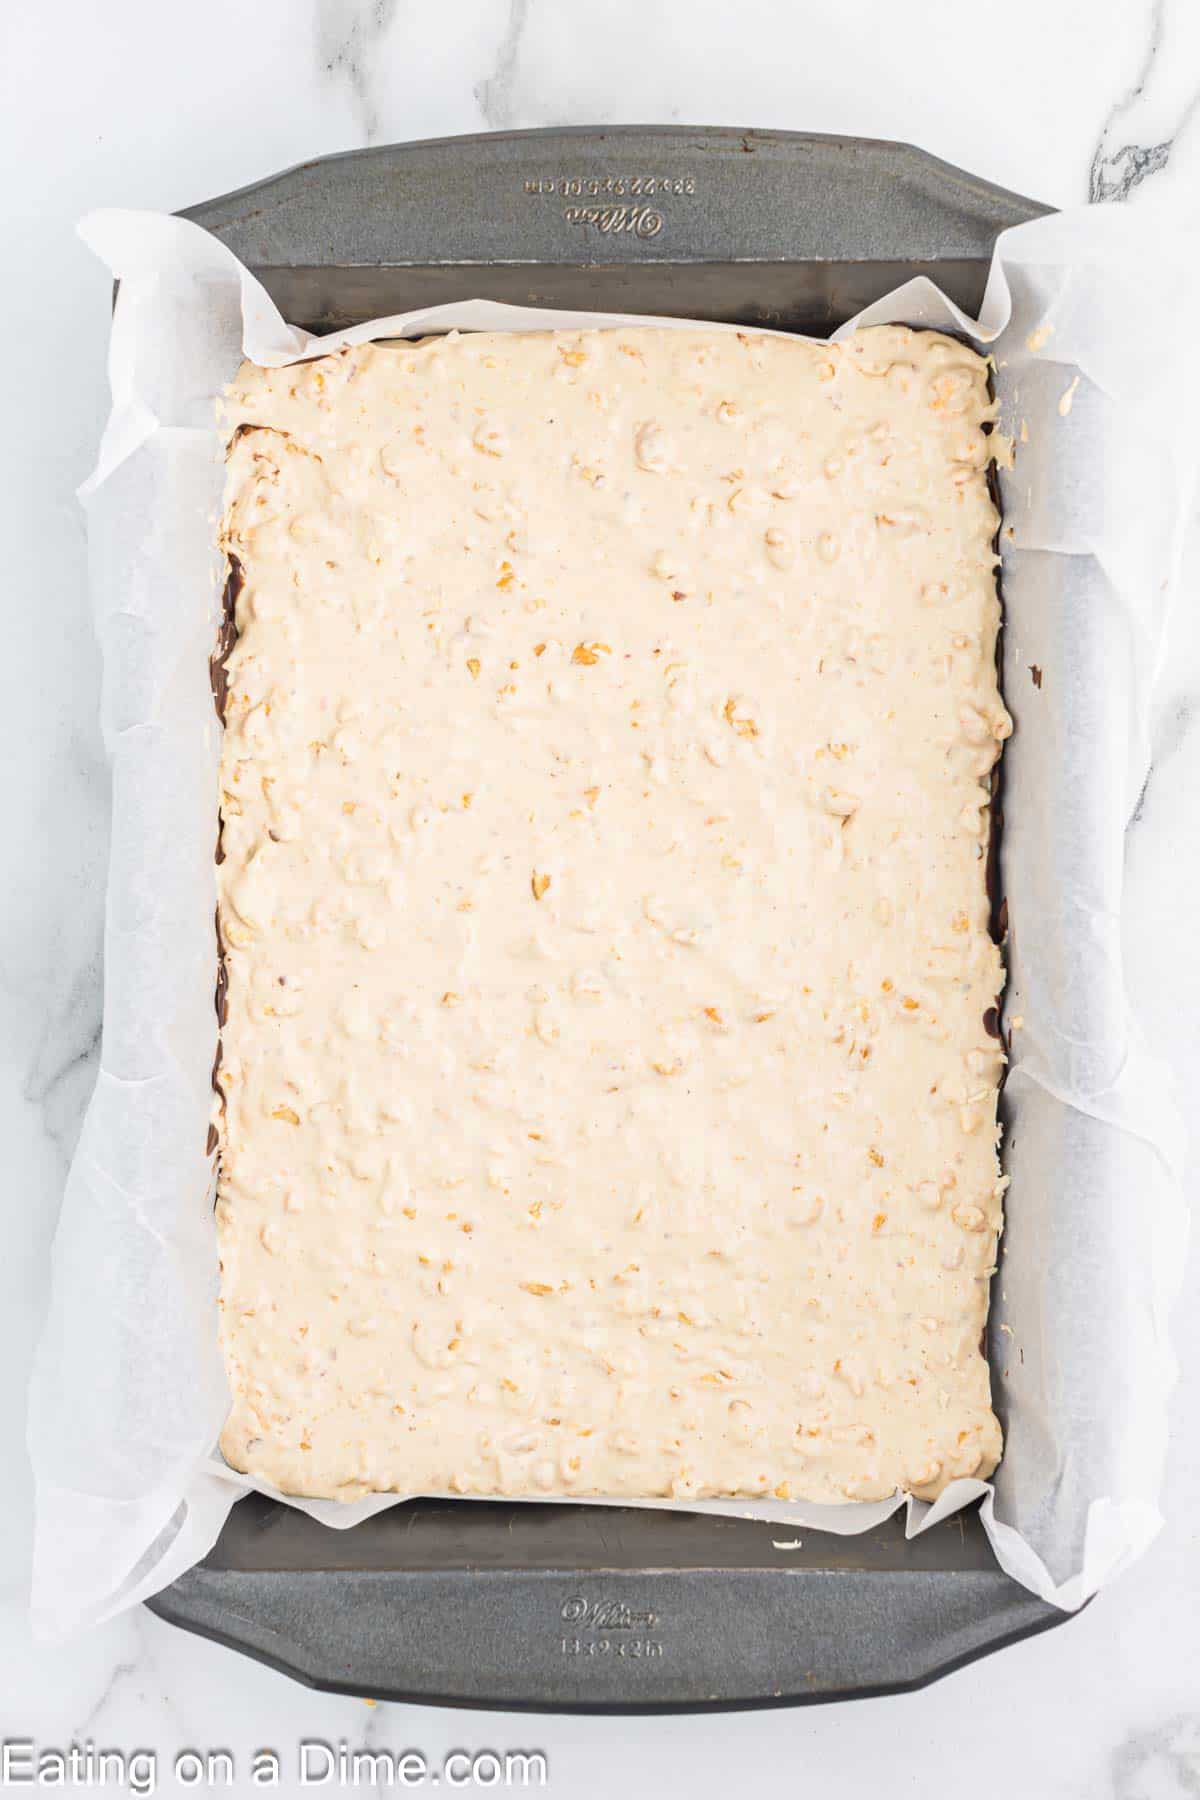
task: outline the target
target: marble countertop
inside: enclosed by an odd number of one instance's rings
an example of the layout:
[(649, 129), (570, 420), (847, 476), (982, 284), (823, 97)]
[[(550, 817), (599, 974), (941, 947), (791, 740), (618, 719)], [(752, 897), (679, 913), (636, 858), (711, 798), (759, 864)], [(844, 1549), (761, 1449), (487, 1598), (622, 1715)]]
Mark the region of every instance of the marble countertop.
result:
[[(371, 143), (490, 128), (652, 121), (787, 127), (906, 139), (997, 182), (1059, 205), (1172, 192), (1183, 231), (1200, 227), (1200, 11), (1193, 0), (1010, 0), (947, 31), (948, 8), (864, 0), (818, 9), (799, 1), (611, 0), (602, 12), (573, 0), (460, 0), (439, 12), (400, 0), (214, 1), (195, 11), (134, 0), (20, 9), (7, 24), (9, 86), (1, 180), (9, 226), (8, 381), (19, 415), (3, 446), (11, 616), (2, 681), (11, 744), (7, 863), (0, 892), (0, 992), (4, 1005), (0, 1123), (7, 1152), (8, 1227), (0, 1283), (0, 1337), (10, 1374), (0, 1388), (10, 1473), (0, 1494), (0, 1737), (65, 1748), (72, 1740), (158, 1751), (159, 1792), (180, 1792), (171, 1764), (180, 1750), (229, 1749), (247, 1794), (251, 1752), (272, 1746), (290, 1767), (300, 1738), (419, 1748), (434, 1762), (449, 1748), (543, 1748), (556, 1794), (654, 1793), (679, 1779), (694, 1796), (816, 1782), (842, 1796), (911, 1792), (953, 1772), (998, 1792), (1144, 1800), (1200, 1793), (1200, 1450), (1192, 1421), (1200, 1343), (1195, 1266), (1174, 1327), (1185, 1378), (1176, 1396), (1164, 1532), (1144, 1561), (1074, 1621), (909, 1697), (793, 1712), (619, 1720), (464, 1714), (323, 1696), (137, 1610), (62, 1649), (33, 1645), (25, 1618), (32, 1503), (23, 1445), (26, 1374), (46, 1295), (47, 1257), (67, 1163), (94, 1075), (102, 1009), (101, 937), (109, 803), (98, 721), (99, 660), (88, 617), (83, 520), (73, 490), (88, 470), (106, 410), (107, 277), (72, 235), (74, 220), (98, 204), (178, 209), (305, 158)], [(1200, 534), (1194, 531), (1158, 703), (1154, 766), (1128, 835), (1128, 956), (1132, 991), (1147, 1033), (1187, 1083), (1200, 1055), (1200, 970), (1191, 923), (1200, 871), (1195, 782), (1200, 781), (1200, 610), (1189, 605), (1200, 577)]]

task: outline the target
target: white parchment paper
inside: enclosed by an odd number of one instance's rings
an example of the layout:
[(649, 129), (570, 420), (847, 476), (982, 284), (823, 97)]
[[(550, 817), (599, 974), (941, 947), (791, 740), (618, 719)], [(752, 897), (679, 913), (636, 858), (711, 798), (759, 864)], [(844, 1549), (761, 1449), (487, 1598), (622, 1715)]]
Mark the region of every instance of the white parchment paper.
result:
[[(1007, 1450), (993, 1482), (957, 1481), (933, 1507), (905, 1500), (833, 1508), (794, 1503), (690, 1503), (801, 1529), (864, 1530), (904, 1504), (910, 1536), (982, 1494), (984, 1523), (1002, 1566), (1041, 1596), (1071, 1610), (1138, 1555), (1155, 1535), (1172, 1365), (1164, 1320), (1182, 1262), (1181, 1132), (1166, 1072), (1141, 1044), (1125, 993), (1121, 956), (1123, 837), (1148, 770), (1148, 712), (1196, 474), (1195, 276), (1162, 215), (1107, 206), (1039, 220), (1000, 237), (980, 319), (968, 320), (924, 278), (884, 297), (848, 325), (896, 320), (962, 330), (994, 351), (1002, 428), (1018, 442), (1015, 470), (1003, 476), (1004, 687), (1018, 727), (1005, 755), (1001, 884), (1008, 901), (1012, 1064), (1006, 1090), (1007, 1225), (990, 1326), (990, 1361)], [(103, 725), (114, 772), (101, 1069), (70, 1174), (54, 1249), (51, 1303), (32, 1383), (29, 1438), (37, 1489), (33, 1618), (41, 1636), (57, 1639), (152, 1595), (205, 1554), (247, 1482), (214, 1449), (229, 1401), (218, 1344), (211, 1160), (205, 1155), (215, 1037), (215, 849), (219, 732), (208, 681), (223, 571), (214, 545), (224, 470), (214, 402), (244, 355), (273, 366), (360, 340), (455, 329), (683, 322), (539, 311), (473, 300), (367, 324), (323, 340), (286, 325), (260, 286), (221, 244), (188, 221), (151, 214), (101, 212), (84, 221), (81, 234), (121, 281), (110, 356), (113, 405), (95, 473), (84, 487), (95, 620), (104, 655)], [(390, 1495), (352, 1505), (288, 1501), (337, 1528), (396, 1502)]]

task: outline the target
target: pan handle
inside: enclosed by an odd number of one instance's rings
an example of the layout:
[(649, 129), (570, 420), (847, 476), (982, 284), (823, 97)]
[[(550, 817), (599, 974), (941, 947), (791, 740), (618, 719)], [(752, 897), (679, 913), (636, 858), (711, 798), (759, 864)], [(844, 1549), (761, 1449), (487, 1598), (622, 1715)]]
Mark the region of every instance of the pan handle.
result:
[[(956, 279), (969, 270), (978, 288), (998, 232), (1049, 210), (903, 144), (796, 132), (629, 126), (485, 134), (371, 148), (310, 162), (188, 210), (185, 215), (220, 237), (262, 280), (289, 318), (319, 328), (466, 293), (563, 305), (670, 311), (708, 317), (752, 316), (764, 264), (780, 265), (795, 286), (797, 265), (823, 269), (845, 317), (857, 297), (924, 267)], [(637, 288), (629, 278), (653, 268), (688, 271), (671, 306), (669, 290)], [(743, 288), (707, 287), (698, 269), (748, 270)], [(787, 321), (789, 287), (782, 275), (769, 301), (773, 312)]]
[(924, 1572), (837, 1569), (576, 1570), (310, 1571), (300, 1581), (281, 1571), (239, 1571), (199, 1565), (148, 1604), (164, 1618), (249, 1654), (314, 1687), (381, 1699), (464, 1706), (587, 1712), (668, 1711), (825, 1701), (916, 1688), (968, 1661), (1067, 1618), (993, 1570)]

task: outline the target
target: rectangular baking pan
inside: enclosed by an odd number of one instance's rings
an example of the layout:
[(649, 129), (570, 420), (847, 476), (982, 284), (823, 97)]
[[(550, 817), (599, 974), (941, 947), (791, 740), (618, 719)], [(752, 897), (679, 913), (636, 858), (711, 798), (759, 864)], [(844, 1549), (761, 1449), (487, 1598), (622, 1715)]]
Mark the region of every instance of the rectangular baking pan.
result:
[[(845, 1538), (711, 1515), (596, 1506), (410, 1501), (347, 1531), (330, 1531), (293, 1509), (254, 1495), (235, 1506), (211, 1554), (148, 1604), (162, 1617), (237, 1648), (320, 1688), (381, 1698), (547, 1710), (667, 1710), (828, 1700), (908, 1689), (1064, 1618), (1000, 1571), (974, 1512), (905, 1541), (902, 1514), (866, 1534)], [(913, 274), (926, 273), (969, 312), (978, 310), (996, 234), (1048, 210), (899, 144), (778, 132), (632, 127), (495, 134), (377, 148), (313, 162), (187, 211), (255, 272), (288, 320), (319, 332), (440, 301), (479, 296), (526, 304), (712, 318), (822, 334)]]

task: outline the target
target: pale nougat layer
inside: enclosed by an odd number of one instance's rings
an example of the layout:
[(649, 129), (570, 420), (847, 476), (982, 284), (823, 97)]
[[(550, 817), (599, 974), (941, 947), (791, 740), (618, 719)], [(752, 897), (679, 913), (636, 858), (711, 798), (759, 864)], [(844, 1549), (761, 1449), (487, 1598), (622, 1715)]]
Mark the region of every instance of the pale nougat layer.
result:
[(984, 879), (990, 773), (1009, 726), (994, 672), (998, 622), (985, 363), (954, 340), (885, 326), (832, 346), (697, 329), (470, 336), (351, 351), (275, 371), (243, 367), (228, 401), (233, 440), (223, 542), (242, 570), (223, 749), (220, 915), (229, 981), (220, 1081), (222, 1338), (234, 1399), (222, 1446), (229, 1461), (293, 1493), (354, 1498), (367, 1491), (868, 1498), (992, 1471), (1001, 1447), (981, 1340), (1002, 1207), (995, 1130), (1000, 1047), (984, 1023), (1003, 982)]

